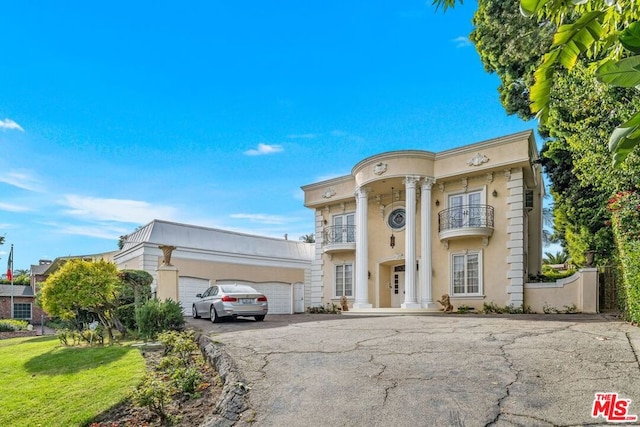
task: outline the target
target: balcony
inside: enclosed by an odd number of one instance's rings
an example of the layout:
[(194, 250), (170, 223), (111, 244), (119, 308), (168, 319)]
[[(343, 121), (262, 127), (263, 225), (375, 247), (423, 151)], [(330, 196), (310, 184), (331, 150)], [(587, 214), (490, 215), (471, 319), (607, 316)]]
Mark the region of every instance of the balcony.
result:
[(438, 213), (439, 237), (441, 241), (448, 243), (448, 240), (471, 237), (482, 237), (485, 247), (488, 243), (488, 238), (493, 234), (494, 228), (494, 207), (487, 205), (462, 205), (446, 209)]
[(350, 252), (355, 251), (355, 225), (342, 225), (338, 226), (329, 226), (324, 228), (323, 233), (323, 252), (329, 254), (341, 252)]

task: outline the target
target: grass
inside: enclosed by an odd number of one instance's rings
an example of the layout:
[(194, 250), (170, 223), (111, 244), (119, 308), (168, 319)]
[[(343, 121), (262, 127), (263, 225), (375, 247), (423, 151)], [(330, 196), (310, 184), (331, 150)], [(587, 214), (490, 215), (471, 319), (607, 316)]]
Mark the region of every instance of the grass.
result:
[(55, 337), (25, 337), (0, 340), (0, 376), (2, 383), (0, 390), (0, 401), (2, 405), (0, 412), (0, 426), (84, 426), (97, 415), (125, 399), (141, 380), (145, 372), (145, 362), (139, 350), (131, 347), (118, 345), (99, 347), (63, 347)]

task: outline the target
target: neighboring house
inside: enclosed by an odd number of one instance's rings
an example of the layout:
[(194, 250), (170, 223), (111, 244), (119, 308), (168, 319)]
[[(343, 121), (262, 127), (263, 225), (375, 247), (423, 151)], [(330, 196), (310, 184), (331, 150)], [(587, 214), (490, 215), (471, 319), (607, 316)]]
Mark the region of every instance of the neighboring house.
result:
[(30, 285), (34, 288), (36, 294), (40, 287), (40, 283), (44, 282), (46, 279), (46, 272), (52, 263), (51, 260), (40, 259), (38, 264), (32, 264), (30, 268)]
[[(43, 313), (41, 309), (35, 305), (35, 294), (32, 286), (10, 285), (0, 285), (0, 319), (8, 318), (12, 318), (28, 321), (33, 324), (40, 324)], [(13, 314), (11, 308), (11, 301), (13, 297)]]
[(541, 270), (542, 238), (542, 200), (544, 190), (534, 133), (527, 131), (436, 153), (428, 151), (410, 150), (388, 152), (369, 157), (356, 164), (349, 175), (304, 186), (305, 206), (315, 211), (315, 251), (312, 269), (310, 306), (339, 302), (344, 295), (353, 308), (436, 309), (442, 294), (449, 294), (455, 307), (465, 305), (481, 311), (484, 303), (522, 307), (524, 299), (524, 285), (529, 275), (537, 275)]
[(148, 271), (154, 278), (154, 289), (158, 290), (158, 273), (163, 267), (164, 254), (160, 246), (176, 248), (170, 251), (170, 267), (177, 270), (177, 295), (186, 314), (191, 314), (191, 309), (197, 293), (204, 293), (211, 284), (237, 283), (248, 284), (267, 296), (269, 303), (269, 313), (276, 314), (303, 312), (311, 299), (310, 287), (304, 284), (310, 282), (311, 263), (313, 256), (313, 244), (274, 238), (244, 234), (223, 230), (158, 220), (154, 220), (126, 237), (123, 248), (113, 259), (119, 269), (134, 269)]

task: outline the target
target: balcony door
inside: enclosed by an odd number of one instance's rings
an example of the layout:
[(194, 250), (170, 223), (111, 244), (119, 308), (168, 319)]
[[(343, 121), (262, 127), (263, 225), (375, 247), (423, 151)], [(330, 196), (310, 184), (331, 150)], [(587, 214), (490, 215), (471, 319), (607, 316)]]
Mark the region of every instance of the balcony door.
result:
[(483, 214), (482, 203), (482, 192), (480, 191), (466, 193), (453, 195), (449, 196), (450, 222), (450, 228), (473, 227), (478, 227), (482, 225), (482, 218)]
[(337, 215), (333, 217), (333, 221), (334, 229), (335, 236), (334, 243), (355, 243), (355, 213), (348, 213), (350, 214)]

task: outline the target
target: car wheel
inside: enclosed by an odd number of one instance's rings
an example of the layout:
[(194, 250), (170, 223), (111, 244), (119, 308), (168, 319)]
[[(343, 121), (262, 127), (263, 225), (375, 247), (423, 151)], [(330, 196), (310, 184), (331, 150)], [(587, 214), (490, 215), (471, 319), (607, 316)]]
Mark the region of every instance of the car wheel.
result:
[(193, 305), (192, 308), (192, 317), (195, 319), (199, 319), (201, 316), (198, 314), (197, 309), (195, 305)]
[(220, 322), (220, 318), (218, 316), (214, 306), (212, 305), (210, 310), (210, 314), (211, 322), (214, 323), (218, 323)]
[(265, 317), (265, 315), (260, 315), (258, 316), (253, 316), (255, 317), (255, 321), (262, 322), (260, 321), (264, 321)]

